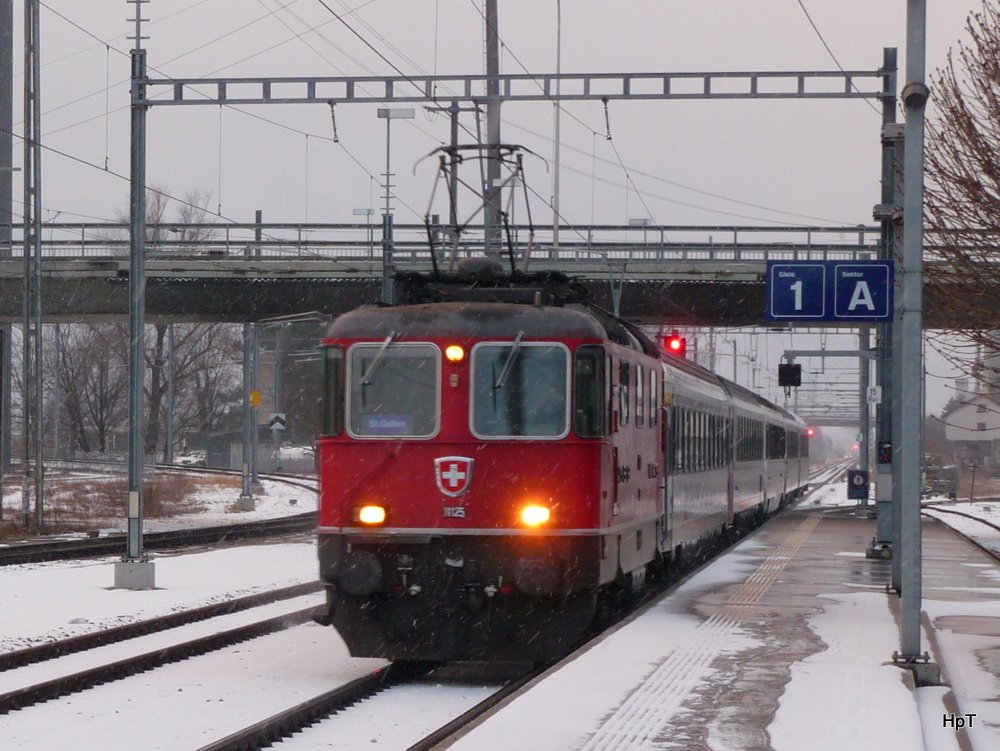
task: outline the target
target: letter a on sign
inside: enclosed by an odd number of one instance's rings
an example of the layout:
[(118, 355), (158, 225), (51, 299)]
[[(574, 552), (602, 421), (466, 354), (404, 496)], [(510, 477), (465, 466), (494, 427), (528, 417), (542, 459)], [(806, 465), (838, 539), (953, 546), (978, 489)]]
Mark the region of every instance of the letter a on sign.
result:
[(875, 305), (867, 281), (860, 281), (856, 283), (855, 288), (848, 306), (848, 311), (854, 311), (859, 305), (867, 308), (873, 311), (875, 310)]

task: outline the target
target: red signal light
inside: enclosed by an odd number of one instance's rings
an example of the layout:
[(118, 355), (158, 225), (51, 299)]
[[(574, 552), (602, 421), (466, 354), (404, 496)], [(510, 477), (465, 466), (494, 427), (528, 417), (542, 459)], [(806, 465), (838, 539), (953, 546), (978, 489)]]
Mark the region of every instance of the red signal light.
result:
[(664, 340), (664, 349), (669, 353), (680, 357), (684, 357), (686, 353), (686, 338), (680, 335), (677, 330), (673, 330)]
[(807, 427), (806, 430), (806, 435), (809, 439), (810, 438), (814, 437), (816, 434), (816, 429), (813, 427)]

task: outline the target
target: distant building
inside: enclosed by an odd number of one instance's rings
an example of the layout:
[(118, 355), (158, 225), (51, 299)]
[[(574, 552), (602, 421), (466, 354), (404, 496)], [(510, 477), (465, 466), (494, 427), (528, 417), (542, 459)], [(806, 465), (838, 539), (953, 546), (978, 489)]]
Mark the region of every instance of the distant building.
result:
[(969, 466), (974, 463), (981, 467), (993, 469), (1000, 469), (1000, 398), (997, 394), (972, 392), (964, 394), (961, 400), (953, 401), (942, 415), (942, 420), (945, 424), (946, 438), (958, 447), (958, 457), (965, 465)]

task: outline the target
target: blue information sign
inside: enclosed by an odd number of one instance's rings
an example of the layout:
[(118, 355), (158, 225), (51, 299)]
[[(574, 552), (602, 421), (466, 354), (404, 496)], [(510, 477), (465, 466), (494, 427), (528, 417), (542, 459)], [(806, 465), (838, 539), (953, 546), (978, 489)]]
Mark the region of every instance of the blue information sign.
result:
[(847, 475), (848, 479), (847, 490), (847, 498), (850, 500), (866, 500), (869, 496), (869, 478), (867, 470), (848, 470)]
[(788, 320), (846, 322), (887, 322), (893, 319), (893, 261), (772, 261), (767, 263), (766, 284), (767, 320)]

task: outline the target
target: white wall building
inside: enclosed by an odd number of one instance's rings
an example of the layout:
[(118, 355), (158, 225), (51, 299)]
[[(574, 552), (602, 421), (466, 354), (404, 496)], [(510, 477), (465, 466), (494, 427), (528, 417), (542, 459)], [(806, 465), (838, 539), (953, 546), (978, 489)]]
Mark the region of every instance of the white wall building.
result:
[(1000, 401), (996, 396), (983, 393), (966, 394), (962, 401), (954, 403), (942, 416), (945, 426), (946, 438), (959, 446), (959, 455), (963, 462), (968, 465), (974, 462), (980, 466), (994, 468), (1000, 467)]

